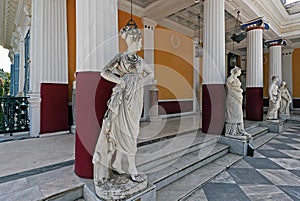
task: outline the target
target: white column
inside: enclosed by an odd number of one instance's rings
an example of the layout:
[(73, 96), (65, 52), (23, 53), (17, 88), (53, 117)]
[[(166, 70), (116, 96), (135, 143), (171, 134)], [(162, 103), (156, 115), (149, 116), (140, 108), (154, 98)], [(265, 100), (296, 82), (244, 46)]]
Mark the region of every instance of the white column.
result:
[(25, 51), (24, 44), (24, 38), (21, 38), (20, 41), (19, 49), (20, 54), (20, 58), (19, 75), (19, 90), (18, 95), (20, 96), (24, 96), (24, 83), (25, 73), (24, 75), (25, 71), (24, 69), (25, 61), (25, 53), (24, 49)]
[(278, 76), (279, 78), (279, 83), (281, 83), (282, 79), (282, 57), (281, 53), (282, 48), (281, 45), (274, 45), (276, 46), (272, 46), (268, 49), (270, 49), (270, 53), (269, 74), (270, 79), (273, 76)]
[(200, 109), (201, 107), (200, 100), (201, 102), (200, 97), (201, 97), (199, 93), (200, 93), (201, 90), (199, 90), (201, 86), (200, 87), (200, 82), (199, 78), (200, 74), (200, 58), (198, 57), (196, 58), (197, 51), (195, 47), (199, 45), (199, 43), (198, 43), (200, 39), (196, 38), (194, 41), (194, 45), (193, 66), (193, 112), (198, 112)]
[(269, 25), (261, 18), (260, 18), (245, 23), (241, 25), (241, 29), (247, 31), (247, 61), (246, 92), (246, 119), (251, 120), (259, 121), (263, 120), (263, 30), (269, 30)]
[(42, 70), (42, 83), (61, 83), (68, 84), (68, 72), (67, 35), (67, 27), (66, 4), (66, 0), (43, 0), (43, 39), (43, 49), (39, 51), (43, 51), (43, 65), (41, 66)]
[(263, 87), (263, 30), (261, 29), (253, 29), (247, 33), (247, 72), (246, 83), (246, 87)]
[(30, 49), (31, 61), (30, 75), (29, 104), (30, 126), (30, 137), (38, 137), (40, 130), (40, 112), (41, 108), (40, 107), (41, 101), (40, 94), (41, 72), (42, 67), (43, 63), (43, 35), (40, 33), (43, 33), (43, 5), (44, 1), (36, 0), (32, 0), (32, 19), (31, 26), (32, 24), (31, 32)]
[(67, 51), (67, 35), (66, 0), (32, 0), (32, 17), (30, 53), (31, 57), (30, 78), (30, 90), (29, 94), (30, 98), (29, 100), (30, 104), (30, 133), (32, 137), (38, 136), (40, 131), (40, 104), (41, 100), (40, 95), (40, 87), (41, 83), (61, 83), (68, 84), (68, 66), (67, 62), (68, 58)]
[(202, 130), (204, 133), (221, 134), (224, 126), (225, 116), (225, 92), (224, 88), (225, 80), (225, 0), (205, 0), (204, 3), (204, 17), (203, 58), (203, 66), (202, 75), (203, 79), (202, 86)]
[(203, 65), (203, 84), (225, 84), (225, 13), (225, 3), (224, 5), (225, 0), (209, 0), (204, 2), (204, 51), (203, 60), (204, 58)]
[(287, 84), (287, 86), (291, 94), (292, 97), (293, 95), (293, 87), (292, 70), (293, 64), (292, 66), (292, 61), (293, 49), (282, 50), (282, 80), (286, 82)]
[(76, 54), (77, 68), (77, 72), (81, 72), (90, 71), (98, 72), (102, 70), (109, 61), (115, 56), (118, 51), (118, 25), (117, 0), (77, 0), (76, 4), (76, 39), (77, 50)]
[[(144, 31), (143, 47), (144, 49), (144, 59), (147, 64), (152, 68), (152, 69), (154, 73), (154, 31), (157, 24), (157, 22), (145, 17), (142, 18), (142, 19), (144, 27), (143, 31)], [(145, 86), (144, 89), (144, 109), (143, 118), (144, 120), (149, 119), (150, 99), (150, 91), (151, 86)], [(143, 28), (139, 27), (137, 27), (141, 29)]]

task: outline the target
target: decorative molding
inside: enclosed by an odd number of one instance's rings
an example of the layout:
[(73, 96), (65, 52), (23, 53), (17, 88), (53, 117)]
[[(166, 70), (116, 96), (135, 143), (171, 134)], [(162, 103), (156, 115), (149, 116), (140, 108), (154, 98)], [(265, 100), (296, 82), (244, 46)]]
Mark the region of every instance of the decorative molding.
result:
[(278, 39), (265, 41), (265, 43), (264, 43), (266, 47), (271, 48), (269, 47), (278, 46), (286, 46), (287, 42), (286, 44), (286, 41), (281, 38)]
[(165, 18), (157, 22), (160, 24), (160, 25), (180, 33), (186, 35), (190, 37), (193, 37), (194, 35), (194, 30), (188, 28), (173, 21)]
[[(118, 0), (118, 7), (119, 9), (128, 13), (132, 12), (131, 11), (131, 5), (130, 1), (124, 0)], [(133, 15), (140, 17), (146, 16), (145, 15), (145, 10), (139, 6), (138, 6), (134, 4), (132, 5), (133, 9)]]
[(157, 22), (151, 19), (146, 17), (142, 17), (142, 21), (144, 25), (144, 29), (146, 29), (146, 28), (150, 30), (155, 30), (153, 29), (157, 26)]

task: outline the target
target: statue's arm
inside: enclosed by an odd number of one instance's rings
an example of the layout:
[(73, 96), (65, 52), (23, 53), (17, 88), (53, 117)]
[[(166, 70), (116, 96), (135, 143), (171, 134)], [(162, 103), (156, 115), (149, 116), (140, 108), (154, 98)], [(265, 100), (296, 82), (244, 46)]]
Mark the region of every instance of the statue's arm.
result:
[(120, 63), (121, 58), (121, 54), (117, 54), (104, 68), (102, 72), (101, 71), (101, 76), (105, 79), (114, 83), (123, 85), (124, 83), (124, 81), (115, 74), (112, 72), (117, 68)]

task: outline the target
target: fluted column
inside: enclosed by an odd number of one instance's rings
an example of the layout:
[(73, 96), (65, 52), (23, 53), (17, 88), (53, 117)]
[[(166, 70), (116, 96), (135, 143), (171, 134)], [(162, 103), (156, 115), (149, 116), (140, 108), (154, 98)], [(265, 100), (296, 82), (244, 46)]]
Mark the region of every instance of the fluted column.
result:
[[(154, 73), (154, 33), (157, 22), (145, 17), (142, 18), (142, 19), (144, 26), (144, 37), (143, 41), (144, 55), (144, 59), (148, 65), (152, 68), (152, 69)], [(143, 119), (149, 119), (150, 99), (150, 98), (149, 94), (151, 86), (145, 86), (144, 89), (144, 106)]]
[(292, 97), (293, 97), (293, 60), (293, 49), (286, 49), (282, 51), (282, 80), (286, 82), (287, 84), (287, 86), (290, 92)]
[(200, 45), (199, 40), (201, 39), (196, 38), (194, 41), (194, 50), (193, 73), (193, 112), (198, 112), (200, 109), (200, 102), (201, 102), (200, 98), (201, 98), (199, 93), (200, 83), (200, 78), (199, 80), (200, 74), (200, 57), (204, 55), (200, 55), (202, 47)]
[(204, 2), (204, 42), (203, 65), (203, 81), (202, 88), (203, 86), (202, 119), (202, 131), (205, 133), (221, 134), (224, 126), (225, 116), (225, 92), (224, 88), (225, 80), (225, 19), (224, 0), (209, 0)]
[(259, 121), (263, 120), (263, 30), (268, 30), (269, 28), (268, 24), (263, 21), (263, 19), (256, 19), (256, 20), (245, 23), (241, 25), (241, 29), (247, 31), (247, 66), (246, 89), (246, 119), (251, 120)]
[(100, 78), (100, 72), (105, 66), (118, 52), (118, 21), (117, 0), (76, 0), (76, 73), (76, 134), (75, 157), (75, 172), (78, 176), (86, 178), (93, 178), (93, 170), (92, 157), (102, 124), (103, 117), (107, 109), (107, 101), (111, 94), (111, 90), (115, 84)]
[(270, 40), (265, 42), (265, 45), (269, 48), (270, 52), (269, 61), (269, 80), (271, 84), (271, 80), (272, 76), (278, 76), (279, 80), (279, 83), (281, 83), (282, 79), (282, 46), (285, 46), (287, 42), (282, 39), (278, 39), (276, 40)]

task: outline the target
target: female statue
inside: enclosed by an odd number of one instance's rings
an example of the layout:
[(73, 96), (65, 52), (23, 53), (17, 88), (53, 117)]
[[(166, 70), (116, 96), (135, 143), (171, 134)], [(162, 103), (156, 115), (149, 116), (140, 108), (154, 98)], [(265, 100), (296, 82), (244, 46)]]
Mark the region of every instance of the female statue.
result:
[(277, 120), (278, 118), (278, 109), (280, 108), (280, 104), (281, 98), (280, 92), (278, 89), (278, 84), (277, 86), (278, 80), (278, 76), (273, 76), (272, 79), (272, 84), (270, 85), (268, 93), (269, 93), (269, 105), (268, 112), (266, 118), (269, 120)]
[(289, 115), (290, 113), (290, 105), (292, 101), (292, 98), (286, 85), (286, 82), (283, 81), (280, 86), (279, 90), (281, 95), (281, 100), (280, 105), (279, 114), (285, 114)]
[(241, 82), (238, 78), (241, 74), (241, 70), (239, 67), (235, 66), (231, 71), (231, 75), (227, 78), (226, 84), (227, 88), (226, 110), (226, 131), (225, 135), (227, 136), (236, 137), (250, 137), (250, 135), (246, 133), (244, 129), (243, 116), (242, 104), (243, 98), (241, 86)]
[[(137, 151), (137, 138), (139, 131), (139, 123), (142, 112), (143, 102), (143, 84), (153, 80), (153, 73), (150, 67), (146, 65), (144, 61), (137, 53), (142, 48), (142, 35), (141, 31), (132, 26), (126, 26), (120, 30), (122, 38), (126, 41), (128, 48), (126, 51), (118, 54), (112, 59), (104, 69), (101, 74), (103, 78), (112, 82), (116, 83), (109, 101), (107, 102), (108, 108), (104, 117), (102, 127), (95, 150), (93, 157), (94, 171), (94, 181), (96, 185), (105, 183), (109, 177), (109, 169), (113, 169), (117, 173), (121, 174), (125, 173), (121, 162), (123, 155), (126, 155), (128, 160), (128, 172), (130, 175), (132, 180), (138, 182), (142, 182), (146, 179), (138, 173), (135, 163), (135, 155)], [(116, 154), (113, 163), (111, 160), (114, 153)]]

